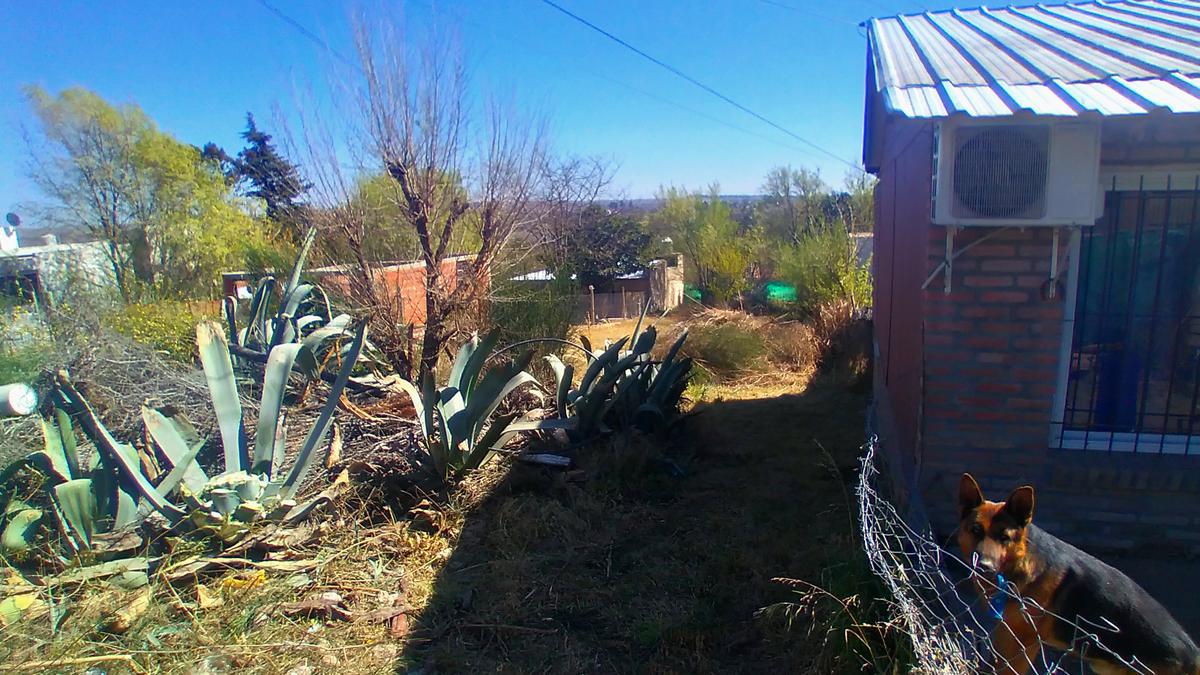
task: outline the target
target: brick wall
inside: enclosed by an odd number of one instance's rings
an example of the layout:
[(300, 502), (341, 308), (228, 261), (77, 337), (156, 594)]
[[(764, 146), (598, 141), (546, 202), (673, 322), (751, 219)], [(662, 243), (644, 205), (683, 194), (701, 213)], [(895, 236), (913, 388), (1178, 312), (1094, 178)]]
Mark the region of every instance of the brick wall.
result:
[[(936, 276), (924, 294), (924, 388), (922, 481), (931, 517), (939, 527), (952, 526), (958, 478), (965, 470), (978, 475), (986, 488), (1041, 482), (1048, 461), (1047, 444), (1061, 345), (1064, 298), (1060, 287), (1050, 299), (1048, 292), (1054, 232), (1046, 228), (1002, 229), (963, 229), (955, 238), (955, 250), (966, 250), (953, 261), (950, 294), (945, 293), (944, 275)], [(943, 228), (929, 228), (927, 269), (934, 270), (945, 258), (945, 237)], [(1062, 265), (1068, 242), (1062, 237), (1059, 254)]]

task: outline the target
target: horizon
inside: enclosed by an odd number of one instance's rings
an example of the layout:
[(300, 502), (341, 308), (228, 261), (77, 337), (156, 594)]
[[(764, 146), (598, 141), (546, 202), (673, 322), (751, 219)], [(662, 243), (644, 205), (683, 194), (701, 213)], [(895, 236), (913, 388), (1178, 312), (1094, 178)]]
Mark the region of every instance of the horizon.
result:
[[(526, 111), (542, 111), (551, 120), (553, 147), (560, 154), (606, 156), (617, 168), (608, 199), (653, 199), (661, 187), (676, 186), (698, 191), (719, 183), (722, 195), (758, 195), (767, 172), (778, 165), (815, 169), (832, 189), (840, 188), (851, 165), (860, 165), (866, 43), (858, 23), (870, 17), (948, 7), (952, 3), (909, 0), (853, 0), (835, 8), (802, 1), (714, 2), (680, 9), (672, 3), (564, 1), (561, 6), (753, 111), (749, 115), (537, 0), (498, 4), (477, 2), (381, 4), (376, 11), (401, 12), (406, 30), (424, 31), (447, 26), (458, 36), (476, 90), (502, 93)], [(247, 111), (283, 150), (286, 128), (297, 126), (297, 101), (306, 90), (327, 102), (335, 93), (321, 83), (353, 49), (350, 14), (355, 5), (301, 2), (284, 5), (263, 1), (245, 3), (221, 2), (199, 7), (131, 1), (115, 8), (68, 2), (51, 16), (38, 7), (13, 5), (0, 9), (4, 24), (23, 28), (10, 40), (0, 77), (0, 143), (11, 150), (0, 159), (0, 208), (31, 218), (27, 206), (43, 199), (25, 173), (29, 155), (21, 131), (37, 127), (21, 88), (36, 83), (54, 94), (71, 86), (84, 86), (114, 104), (135, 103), (165, 132), (196, 147), (213, 141), (232, 154), (241, 149)], [(804, 144), (756, 116), (804, 139)]]

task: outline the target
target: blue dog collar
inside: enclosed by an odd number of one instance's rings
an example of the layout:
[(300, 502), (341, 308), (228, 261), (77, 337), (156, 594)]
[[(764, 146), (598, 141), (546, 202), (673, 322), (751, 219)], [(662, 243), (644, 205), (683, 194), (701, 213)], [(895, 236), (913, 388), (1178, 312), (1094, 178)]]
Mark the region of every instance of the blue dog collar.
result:
[(1003, 615), (1003, 611), (1007, 602), (1007, 583), (1003, 575), (998, 573), (996, 577), (996, 582), (997, 590), (993, 597), (989, 600), (989, 607), (994, 618), (1000, 619)]

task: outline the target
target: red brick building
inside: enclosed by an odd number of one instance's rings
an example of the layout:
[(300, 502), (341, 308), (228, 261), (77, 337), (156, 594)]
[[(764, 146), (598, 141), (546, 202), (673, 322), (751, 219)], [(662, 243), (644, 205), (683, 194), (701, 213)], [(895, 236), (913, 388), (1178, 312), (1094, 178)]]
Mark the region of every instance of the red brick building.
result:
[(1200, 110), (1200, 5), (1172, 0), (1145, 0), (1015, 8), (958, 10), (869, 20), (864, 163), (877, 176), (875, 254), (876, 430), (902, 490), (943, 535), (955, 525), (955, 491), (960, 474), (969, 470), (998, 500), (1018, 484), (1031, 483), (1038, 489), (1038, 521), (1052, 531), (1093, 551), (1142, 549), (1193, 556), (1200, 554)]
[[(382, 264), (375, 269), (380, 285), (392, 292), (399, 292), (404, 321), (420, 326), (425, 324), (424, 265), (422, 261)], [(349, 290), (350, 272), (345, 266), (330, 266), (305, 270), (305, 278), (319, 283), (326, 292), (332, 295), (344, 294)], [(258, 276), (245, 272), (230, 272), (223, 274), (223, 295), (241, 299), (250, 297)], [(442, 261), (442, 274), (449, 288), (455, 287), (460, 272), (466, 274), (474, 255), (449, 256)]]

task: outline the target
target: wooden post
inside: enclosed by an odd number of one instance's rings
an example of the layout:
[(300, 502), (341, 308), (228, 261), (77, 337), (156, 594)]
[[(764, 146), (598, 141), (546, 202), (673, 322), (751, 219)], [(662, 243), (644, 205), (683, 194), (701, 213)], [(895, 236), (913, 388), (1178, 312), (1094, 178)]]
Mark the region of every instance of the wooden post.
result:
[(626, 289), (622, 288), (622, 319), (628, 318), (627, 303), (627, 293)]
[(597, 321), (594, 284), (588, 286), (591, 302), (591, 323), (595, 324)]

